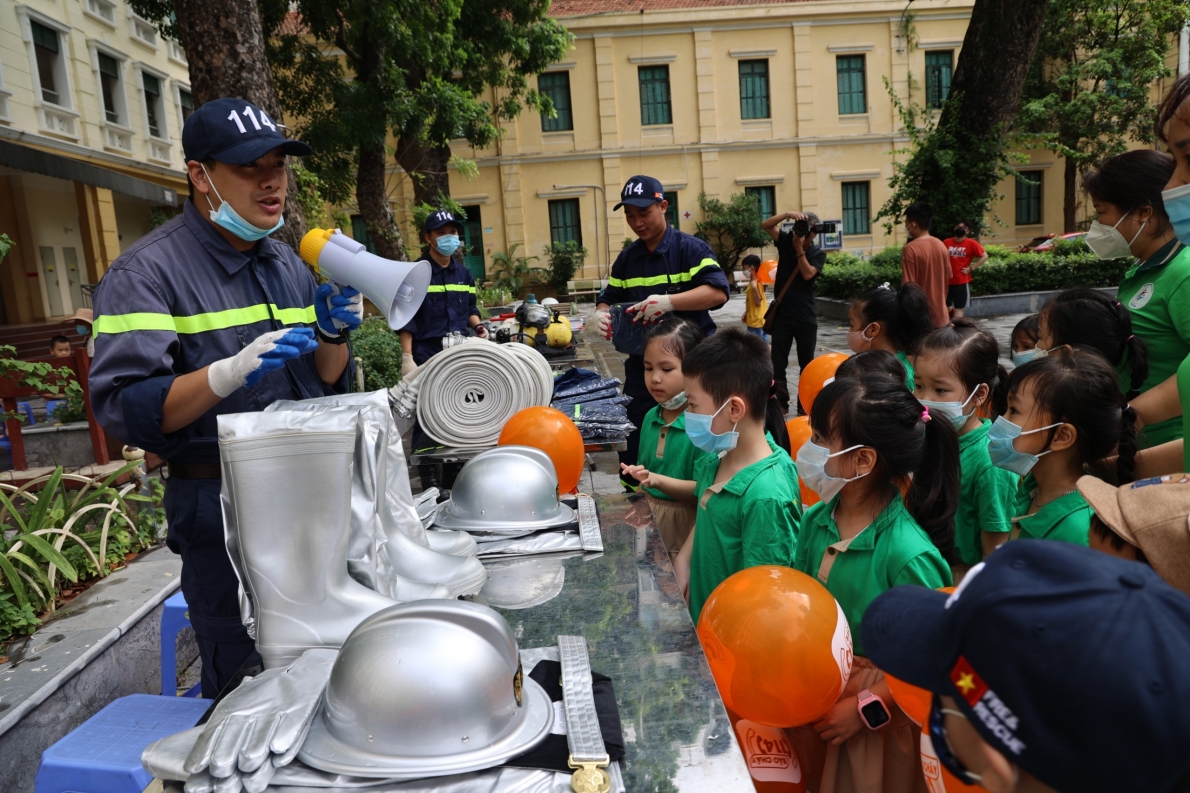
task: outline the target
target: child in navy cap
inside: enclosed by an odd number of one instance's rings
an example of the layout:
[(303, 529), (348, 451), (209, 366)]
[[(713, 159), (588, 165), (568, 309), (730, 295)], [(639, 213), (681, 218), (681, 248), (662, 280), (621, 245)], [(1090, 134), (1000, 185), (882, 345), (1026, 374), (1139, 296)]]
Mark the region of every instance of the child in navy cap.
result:
[(1164, 792), (1185, 789), (1190, 755), (1190, 599), (1162, 580), (1150, 567), (1072, 544), (1029, 540), (1008, 543), (971, 570), (953, 595), (913, 586), (894, 587), (875, 599), (865, 614), (860, 632), (867, 654), (885, 671), (935, 694), (927, 723), (932, 744), (940, 762), (961, 780), (996, 793), (1044, 791), (1079, 793)]

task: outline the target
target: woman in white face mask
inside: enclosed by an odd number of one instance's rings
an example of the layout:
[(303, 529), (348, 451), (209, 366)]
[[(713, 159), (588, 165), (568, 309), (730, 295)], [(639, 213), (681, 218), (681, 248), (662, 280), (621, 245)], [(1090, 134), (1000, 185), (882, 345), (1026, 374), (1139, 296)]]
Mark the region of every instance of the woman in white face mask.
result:
[[(1146, 425), (1140, 441), (1143, 448), (1175, 440), (1182, 436), (1181, 408), (1176, 399), (1161, 399), (1161, 390), (1149, 397), (1145, 393), (1170, 380), (1163, 390), (1177, 392), (1171, 380), (1179, 365), (1190, 355), (1190, 325), (1185, 318), (1190, 308), (1190, 249), (1178, 239), (1165, 202), (1176, 207), (1177, 196), (1162, 195), (1174, 172), (1174, 159), (1165, 153), (1138, 149), (1110, 158), (1083, 180), (1098, 216), (1087, 236), (1088, 245), (1103, 259), (1132, 256), (1136, 259), (1122, 279), (1116, 299), (1131, 317), (1132, 333), (1144, 341), (1148, 351), (1148, 373), (1140, 385), (1135, 407)], [(1128, 365), (1120, 361), (1124, 383), (1132, 380)], [(1163, 408), (1161, 402), (1175, 403)]]

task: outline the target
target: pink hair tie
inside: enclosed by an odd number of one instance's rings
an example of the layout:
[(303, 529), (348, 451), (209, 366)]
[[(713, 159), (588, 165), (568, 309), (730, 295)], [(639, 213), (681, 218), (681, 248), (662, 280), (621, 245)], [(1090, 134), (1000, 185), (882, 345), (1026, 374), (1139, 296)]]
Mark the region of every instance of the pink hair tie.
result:
[(1126, 343), (1130, 341), (1135, 338), (1135, 335), (1130, 335), (1126, 341)]
[(924, 408), (921, 417), (921, 422), (926, 423), (930, 421), (932, 417), (931, 416), (928, 408)]

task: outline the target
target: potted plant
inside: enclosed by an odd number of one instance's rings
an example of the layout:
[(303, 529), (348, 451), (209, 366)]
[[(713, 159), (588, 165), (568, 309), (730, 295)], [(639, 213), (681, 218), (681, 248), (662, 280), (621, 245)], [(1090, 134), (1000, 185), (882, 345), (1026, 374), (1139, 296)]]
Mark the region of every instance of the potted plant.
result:
[(526, 288), (536, 284), (548, 283), (549, 269), (532, 266), (531, 262), (539, 261), (539, 257), (516, 256), (515, 252), (521, 243), (515, 243), (505, 252), (497, 252), (492, 255), (494, 282), (495, 288), (506, 289), (516, 295), (521, 295)]
[(567, 293), (568, 285), (576, 273), (582, 266), (588, 254), (588, 250), (576, 240), (569, 240), (565, 242), (554, 242), (545, 248), (544, 252), (549, 262), (549, 281), (560, 296)]

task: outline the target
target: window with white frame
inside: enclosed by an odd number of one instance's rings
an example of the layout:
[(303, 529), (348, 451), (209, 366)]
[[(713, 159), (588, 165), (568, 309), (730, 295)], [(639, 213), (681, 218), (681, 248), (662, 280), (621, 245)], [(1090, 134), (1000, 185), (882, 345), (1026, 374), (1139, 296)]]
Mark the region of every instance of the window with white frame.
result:
[(171, 39), (168, 42), (168, 52), (170, 58), (183, 64), (188, 63), (184, 48), (177, 42)]
[(115, 23), (115, 5), (105, 0), (86, 0), (86, 11), (108, 23), (114, 25)]
[(98, 52), (97, 57), (101, 94), (106, 121), (110, 123), (126, 125), (128, 120), (124, 117), (122, 97), (121, 70), (122, 65), (119, 60), (103, 52)]
[(65, 95), (65, 69), (61, 52), (60, 33), (52, 28), (31, 19), (30, 24), (39, 83), (42, 101), (57, 105), (68, 106), (68, 99)]
[(157, 33), (155, 27), (150, 23), (134, 15), (131, 17), (132, 33), (132, 37), (137, 40), (154, 48), (157, 46)]
[(162, 139), (166, 138), (165, 117), (161, 81), (158, 77), (142, 71), (142, 78), (147, 126), (150, 137)]

